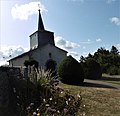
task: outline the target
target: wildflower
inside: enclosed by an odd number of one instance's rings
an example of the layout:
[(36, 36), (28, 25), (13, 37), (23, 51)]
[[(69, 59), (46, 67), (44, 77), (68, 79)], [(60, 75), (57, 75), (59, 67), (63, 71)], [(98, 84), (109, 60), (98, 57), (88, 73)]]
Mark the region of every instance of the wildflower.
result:
[(85, 107), (85, 105), (82, 106)]
[(51, 90), (52, 95), (53, 94), (57, 92), (55, 90)]
[(37, 108), (37, 112), (39, 112), (39, 108)]
[(64, 89), (58, 86), (57, 85), (56, 90), (61, 92), (65, 90)]
[(60, 83), (56, 82), (55, 82), (51, 85), (56, 86)]
[(52, 82), (53, 80), (52, 84), (53, 86), (57, 86), (59, 84), (59, 80), (57, 79), (53, 79)]
[(81, 97), (78, 93), (77, 96), (79, 99)]
[(31, 109), (30, 105), (28, 108), (27, 106), (27, 110), (30, 111)]
[(46, 109), (50, 112), (56, 112), (56, 109), (54, 109), (50, 107), (49, 107)]
[(59, 109), (57, 112), (58, 113), (60, 113)]
[(40, 113), (37, 113), (37, 116), (40, 116)]
[(67, 100), (70, 101), (72, 99), (70, 98)]
[(64, 113), (67, 113), (68, 111), (68, 109), (66, 108), (64, 108)]
[(52, 101), (52, 98), (49, 98), (50, 101)]
[(37, 113), (35, 112), (33, 112), (33, 116), (37, 116)]
[(66, 101), (67, 106), (68, 105), (68, 101)]
[(46, 103), (46, 107), (49, 107), (51, 105), (47, 104)]
[(34, 103), (30, 103), (30, 106), (34, 106)]
[(44, 102), (47, 100), (43, 99), (43, 103)]
[(82, 115), (85, 116), (85, 112), (84, 111)]
[(61, 95), (63, 92), (64, 91), (61, 91)]

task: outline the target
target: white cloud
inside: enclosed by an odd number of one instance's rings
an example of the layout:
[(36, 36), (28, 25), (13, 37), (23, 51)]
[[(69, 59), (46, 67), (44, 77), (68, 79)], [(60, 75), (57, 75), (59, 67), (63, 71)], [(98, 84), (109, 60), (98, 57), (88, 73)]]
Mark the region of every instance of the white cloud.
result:
[(93, 43), (93, 40), (92, 42), (89, 38), (87, 41), (79, 42), (81, 44), (89, 44)]
[(116, 46), (119, 51), (120, 51), (120, 44), (117, 44)]
[(56, 36), (58, 37), (55, 37), (55, 42), (56, 46), (57, 46), (63, 49), (70, 50), (71, 49), (80, 47), (80, 45), (76, 43), (72, 42), (66, 40), (60, 36)]
[(118, 0), (107, 0), (108, 5), (109, 4), (116, 1)]
[(21, 54), (29, 50), (27, 49), (29, 48), (24, 48), (21, 46), (3, 46), (0, 51), (0, 65), (7, 64), (9, 63), (6, 61)]
[(96, 42), (101, 42), (102, 40), (103, 39), (100, 38), (96, 39)]
[(80, 57), (79, 53), (74, 51), (69, 51), (67, 55), (69, 56), (70, 55), (78, 61), (79, 61)]
[(71, 55), (75, 57), (78, 57), (80, 55), (76, 52), (72, 51), (73, 52), (69, 52), (68, 55)]
[(120, 18), (116, 17), (112, 17), (110, 20), (111, 22), (119, 26), (120, 24)]
[(29, 16), (34, 15), (32, 14), (37, 14), (38, 12), (39, 7), (41, 11), (41, 12), (46, 11), (47, 11), (44, 5), (42, 4), (40, 3), (42, 2), (29, 2), (31, 3), (20, 5), (16, 4), (13, 8), (12, 6), (11, 12), (12, 16), (14, 19), (27, 20)]
[(90, 52), (84, 52), (83, 51), (82, 56), (87, 57), (89, 53)]
[(70, 51), (75, 48), (79, 48), (81, 46), (79, 44), (65, 40), (63, 37), (59, 36), (56, 36), (58, 37), (55, 37), (55, 42), (56, 46), (58, 46), (60, 48), (64, 49), (68, 51), (68, 54), (66, 55), (71, 55), (73, 57), (77, 60), (79, 60), (79, 53), (74, 51)]

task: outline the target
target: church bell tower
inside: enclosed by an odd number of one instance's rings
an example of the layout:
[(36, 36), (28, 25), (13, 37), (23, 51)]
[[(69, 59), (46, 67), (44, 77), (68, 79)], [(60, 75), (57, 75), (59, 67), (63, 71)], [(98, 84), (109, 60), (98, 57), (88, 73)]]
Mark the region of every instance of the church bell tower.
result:
[(41, 15), (40, 10), (39, 8), (38, 12), (39, 10), (38, 24), (38, 30), (29, 36), (30, 38), (30, 50), (32, 50), (36, 48), (40, 48), (44, 46), (45, 45), (50, 44), (54, 46), (55, 46), (54, 37), (54, 33), (49, 31), (45, 30)]

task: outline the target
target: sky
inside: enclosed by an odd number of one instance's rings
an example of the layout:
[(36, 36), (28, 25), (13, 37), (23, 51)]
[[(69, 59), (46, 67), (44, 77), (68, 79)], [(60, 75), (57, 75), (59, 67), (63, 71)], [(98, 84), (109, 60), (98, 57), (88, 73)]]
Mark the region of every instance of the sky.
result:
[(110, 50), (113, 45), (120, 51), (120, 0), (0, 0), (0, 65), (6, 64), (9, 59), (14, 57), (27, 51), (30, 49), (29, 39), (29, 35), (36, 31), (38, 26), (38, 9), (40, 8), (45, 29), (54, 32), (55, 42), (56, 46), (68, 51), (68, 55), (71, 55), (79, 61), (81, 55), (86, 56), (90, 53), (92, 54), (97, 51), (98, 48), (103, 47), (106, 49)]

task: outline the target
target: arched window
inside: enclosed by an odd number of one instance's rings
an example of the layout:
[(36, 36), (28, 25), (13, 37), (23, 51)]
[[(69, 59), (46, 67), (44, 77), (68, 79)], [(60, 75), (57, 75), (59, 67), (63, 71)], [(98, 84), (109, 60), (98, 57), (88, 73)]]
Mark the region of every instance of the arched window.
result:
[(50, 54), (49, 52), (49, 58), (53, 57), (52, 56), (51, 52)]

